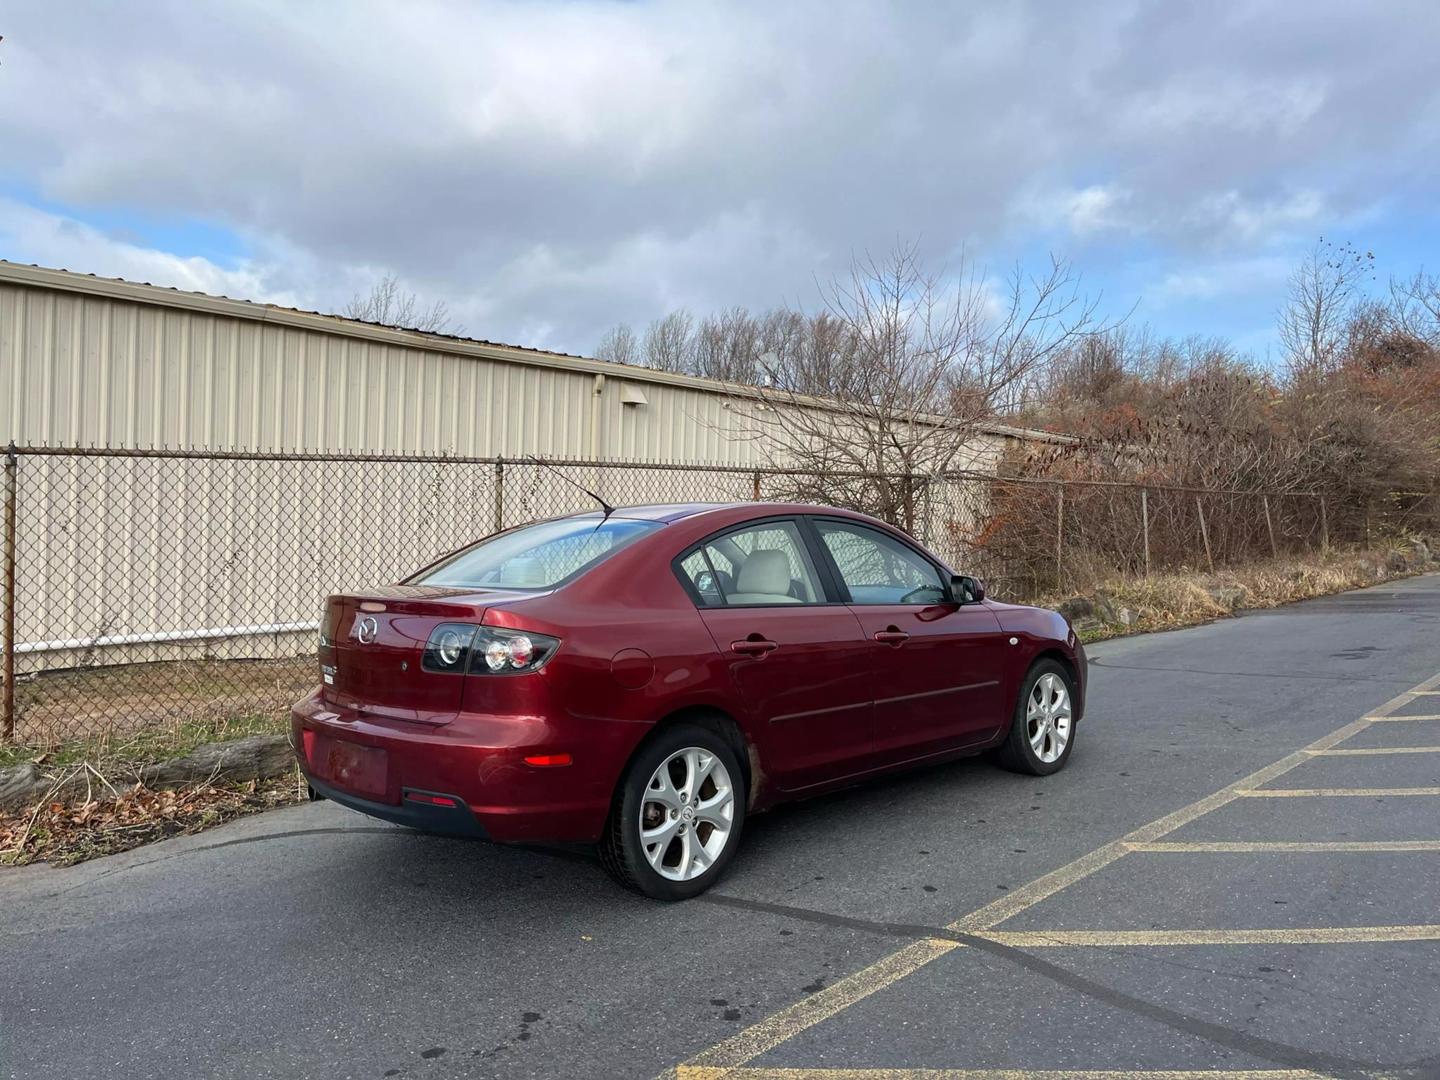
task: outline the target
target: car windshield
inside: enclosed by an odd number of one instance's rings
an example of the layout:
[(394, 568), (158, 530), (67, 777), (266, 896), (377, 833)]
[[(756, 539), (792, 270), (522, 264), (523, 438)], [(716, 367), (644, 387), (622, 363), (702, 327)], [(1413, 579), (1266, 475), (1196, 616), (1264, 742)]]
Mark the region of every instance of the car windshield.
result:
[(461, 551), (410, 580), (412, 584), (540, 590), (552, 588), (581, 571), (593, 566), (644, 534), (662, 526), (657, 522), (609, 517), (599, 521), (592, 517), (547, 521), (507, 531)]

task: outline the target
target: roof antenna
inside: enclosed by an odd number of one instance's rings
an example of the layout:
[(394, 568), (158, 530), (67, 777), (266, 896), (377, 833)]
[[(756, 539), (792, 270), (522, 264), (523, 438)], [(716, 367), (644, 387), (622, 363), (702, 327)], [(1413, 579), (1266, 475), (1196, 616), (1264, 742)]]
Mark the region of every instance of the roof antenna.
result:
[(577, 488), (595, 500), (603, 509), (602, 522), (615, 512), (615, 507), (612, 506), (596, 493), (585, 487), (550, 464), (532, 454), (527, 456), (531, 462), (554, 473), (566, 482)]

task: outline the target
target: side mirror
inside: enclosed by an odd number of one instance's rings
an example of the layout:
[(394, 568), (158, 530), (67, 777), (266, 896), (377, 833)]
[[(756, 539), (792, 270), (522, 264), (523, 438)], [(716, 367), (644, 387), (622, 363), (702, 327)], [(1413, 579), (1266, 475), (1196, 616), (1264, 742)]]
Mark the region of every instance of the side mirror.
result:
[(983, 602), (985, 596), (984, 584), (977, 578), (967, 575), (957, 574), (952, 576), (951, 583), (951, 594), (954, 601), (962, 604)]

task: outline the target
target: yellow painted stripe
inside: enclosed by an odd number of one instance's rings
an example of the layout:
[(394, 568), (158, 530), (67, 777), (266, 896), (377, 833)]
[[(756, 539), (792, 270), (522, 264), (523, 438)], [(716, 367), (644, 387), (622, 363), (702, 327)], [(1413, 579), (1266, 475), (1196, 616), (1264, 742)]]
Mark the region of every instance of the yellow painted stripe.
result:
[[(947, 928), (959, 932), (974, 932), (996, 926), (1110, 864), (1127, 853), (1133, 844), (1152, 842), (1240, 797), (1242, 793), (1269, 782), (1305, 763), (1311, 754), (1334, 746), (1370, 725), (1363, 717), (1340, 729), (1215, 793), (1146, 825), (1026, 885), (950, 924)], [(1404, 700), (1394, 699), (1381, 710)]]
[[(704, 1073), (685, 1072), (692, 1078), (730, 1076), (732, 1071), (810, 1027), (903, 978), (955, 948), (957, 943), (941, 939), (929, 939), (911, 944), (852, 975), (739, 1032), (662, 1075), (673, 1080), (684, 1069), (706, 1069)], [(1060, 868), (949, 924), (948, 930), (972, 932), (994, 926), (1112, 863), (1127, 853), (1126, 844), (1152, 842), (1194, 820), (1241, 797), (1310, 759), (1307, 752), (1331, 748), (1370, 725), (1370, 718), (1361, 718), (1210, 796), (1175, 811)], [(1400, 694), (1373, 711), (1371, 717), (1387, 716), (1411, 700), (1414, 693), (1440, 687), (1440, 673), (1408, 692)]]
[(1005, 945), (1020, 948), (1083, 946), (1089, 947), (1170, 946), (1273, 944), (1334, 944), (1429, 941), (1440, 940), (1440, 925), (1398, 925), (1392, 926), (1332, 927), (1217, 930), (1206, 929), (1098, 931), (1084, 930), (992, 931), (976, 935)]
[(1241, 791), (1236, 794), (1244, 798), (1305, 797), (1377, 797), (1440, 796), (1440, 787), (1410, 787), (1408, 788), (1326, 788), (1304, 789), (1262, 789)]
[(1238, 841), (1208, 842), (1159, 842), (1131, 845), (1130, 851), (1146, 853), (1289, 853), (1412, 852), (1440, 851), (1440, 840), (1411, 840), (1401, 841), (1250, 842)]
[(890, 1068), (759, 1068), (752, 1067), (722, 1068), (682, 1065), (675, 1070), (678, 1080), (827, 1080), (1327, 1080), (1328, 1075), (1305, 1070), (1036, 1070), (1004, 1069)]
[(1373, 722), (1398, 722), (1421, 721), (1433, 721), (1440, 720), (1440, 714), (1425, 714), (1421, 715), (1400, 715), (1378, 716), (1366, 717)]
[[(726, 1075), (725, 1069), (752, 1060), (795, 1035), (910, 974), (961, 945), (946, 939), (924, 939), (916, 942), (760, 1021), (690, 1059), (682, 1068), (695, 1067), (722, 1070), (712, 1075)], [(680, 1074), (699, 1077), (699, 1073)]]
[(1305, 751), (1310, 756), (1375, 756), (1397, 754), (1417, 754), (1440, 753), (1440, 745), (1435, 746), (1415, 746), (1380, 748), (1336, 748)]

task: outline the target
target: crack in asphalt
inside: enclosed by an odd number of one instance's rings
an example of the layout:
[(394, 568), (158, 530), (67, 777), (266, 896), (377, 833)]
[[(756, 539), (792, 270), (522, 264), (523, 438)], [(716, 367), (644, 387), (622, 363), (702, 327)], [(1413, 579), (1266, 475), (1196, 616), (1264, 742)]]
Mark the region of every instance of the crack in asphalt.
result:
[(1285, 1067), (1324, 1072), (1343, 1080), (1365, 1080), (1377, 1071), (1424, 1069), (1432, 1063), (1429, 1059), (1414, 1065), (1375, 1064), (1321, 1052), (1315, 1052), (1243, 1032), (1172, 1009), (1120, 991), (1014, 947), (984, 937), (923, 924), (878, 921), (753, 900), (711, 892), (696, 898), (699, 902), (808, 922), (909, 939), (942, 939), (980, 950), (1026, 969), (1064, 987), (1121, 1010), (1150, 1019), (1169, 1028)]
[(1260, 672), (1222, 671), (1184, 667), (1174, 667), (1116, 663), (1093, 657), (1089, 657), (1089, 666), (1113, 669), (1152, 672), (1190, 674), (1205, 676), (1258, 678), (1279, 681), (1312, 680), (1316, 681), (1357, 682), (1403, 685), (1409, 685), (1409, 679), (1401, 676), (1381, 676), (1350, 674), (1336, 675), (1317, 673), (1288, 671), (1282, 674)]

